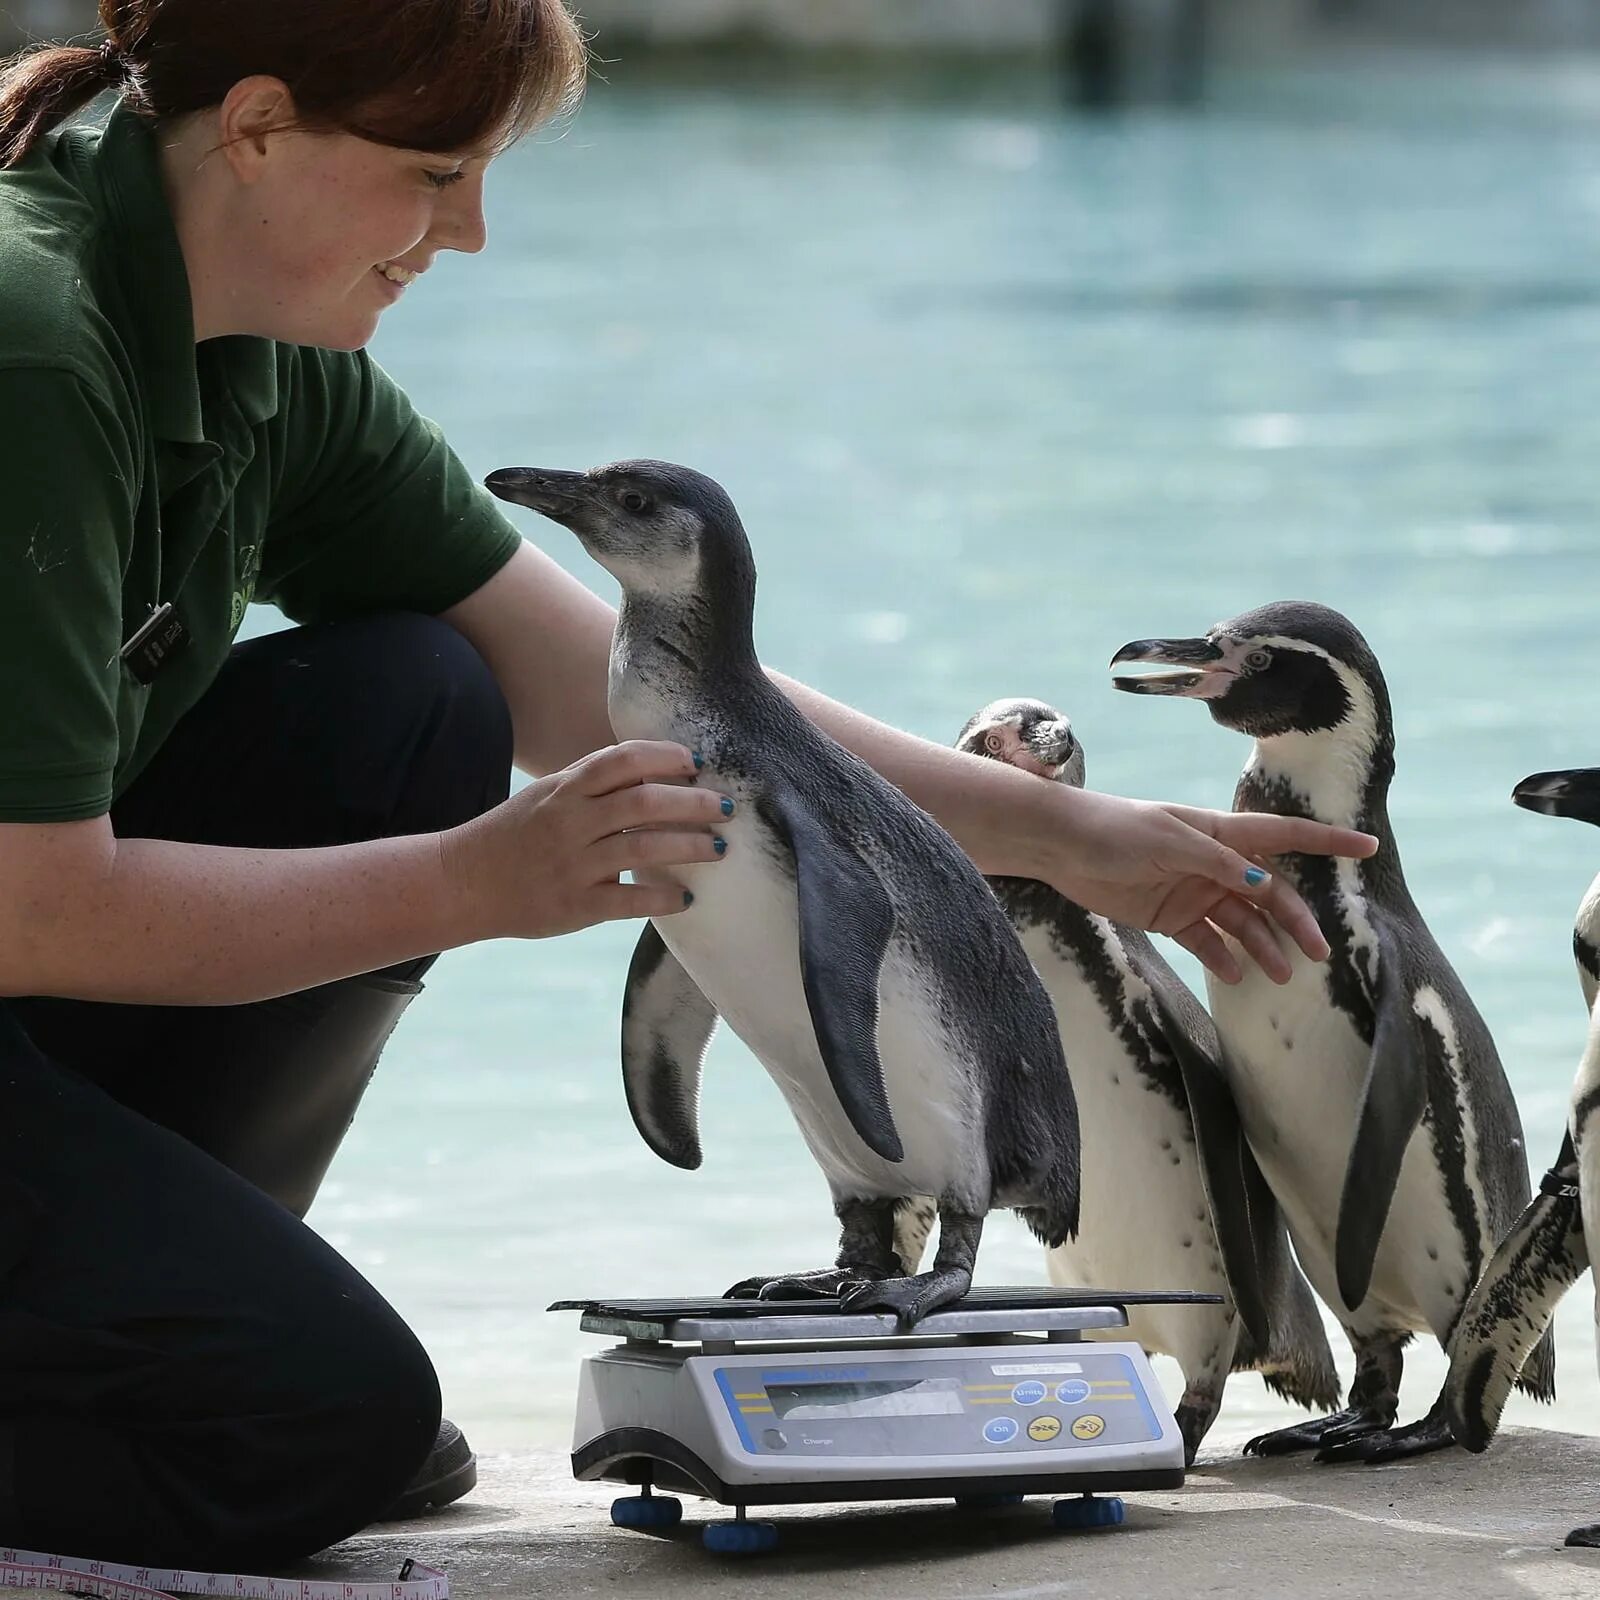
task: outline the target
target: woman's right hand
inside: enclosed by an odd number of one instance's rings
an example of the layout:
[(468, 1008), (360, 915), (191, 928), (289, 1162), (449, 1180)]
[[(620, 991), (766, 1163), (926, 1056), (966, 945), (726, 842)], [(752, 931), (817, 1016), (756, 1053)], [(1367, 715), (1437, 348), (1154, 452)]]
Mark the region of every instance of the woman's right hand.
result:
[(491, 811), (440, 836), (445, 877), (459, 899), (469, 941), (497, 937), (541, 938), (567, 933), (608, 920), (671, 915), (689, 904), (683, 888), (658, 882), (621, 883), (623, 872), (717, 862), (716, 836), (728, 815), (722, 794), (693, 786), (697, 771), (692, 751), (673, 742), (629, 741), (594, 752), (558, 772), (532, 782)]

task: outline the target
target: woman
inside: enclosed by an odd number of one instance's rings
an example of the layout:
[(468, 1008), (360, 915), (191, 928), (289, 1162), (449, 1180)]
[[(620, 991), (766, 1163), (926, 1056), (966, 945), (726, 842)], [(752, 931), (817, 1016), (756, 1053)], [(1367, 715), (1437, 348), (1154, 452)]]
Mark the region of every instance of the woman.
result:
[[(694, 753), (670, 744), (612, 744), (604, 698), (610, 611), (508, 527), (436, 433), (362, 352), (380, 317), (443, 250), (481, 250), (483, 175), (495, 153), (576, 93), (583, 45), (557, 0), (103, 0), (104, 46), (38, 50), (0, 76), (0, 651), (11, 687), (0, 735), (0, 1512), (0, 1541), (84, 1556), (219, 1569), (284, 1564), (386, 1512), (449, 1499), (471, 1483), (469, 1453), (446, 1423), (428, 1358), (376, 1293), (300, 1222), (388, 1034), (436, 952), (485, 938), (549, 936), (612, 918), (672, 914), (681, 895), (619, 881), (631, 868), (715, 861), (721, 797), (694, 786)], [(1307, 910), (1254, 861), (1283, 849), (1367, 854), (1367, 838), (1286, 819), (1231, 817), (1081, 793), (931, 746), (788, 684), (802, 708), (934, 812), (987, 871), (1037, 877), (1099, 911), (1172, 934), (1228, 978), (1240, 947), (1277, 977), (1288, 975), (1274, 922), (1314, 958), (1327, 952)], [(235, 646), (250, 598), (274, 601), (303, 627)], [(107, 88), (121, 99), (103, 133), (56, 125)], [(537, 779), (507, 799), (512, 759)]]

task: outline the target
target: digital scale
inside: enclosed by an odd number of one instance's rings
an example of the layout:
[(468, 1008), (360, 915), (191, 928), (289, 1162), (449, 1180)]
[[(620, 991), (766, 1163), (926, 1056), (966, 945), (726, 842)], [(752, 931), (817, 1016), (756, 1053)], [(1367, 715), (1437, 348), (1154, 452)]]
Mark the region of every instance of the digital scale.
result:
[(707, 1525), (703, 1542), (714, 1551), (750, 1552), (775, 1548), (777, 1528), (745, 1518), (747, 1506), (948, 1497), (970, 1509), (1013, 1503), (1028, 1495), (1068, 1496), (1053, 1507), (1057, 1527), (1077, 1529), (1121, 1523), (1121, 1500), (1093, 1498), (1098, 1490), (1173, 1488), (1184, 1483), (1183, 1440), (1139, 1344), (1083, 1338), (1088, 1331), (1126, 1327), (1129, 1305), (1218, 1302), (1203, 1294), (987, 1288), (925, 1318), (906, 1333), (892, 1314), (844, 1314), (836, 1301), (671, 1300), (559, 1302), (549, 1309), (582, 1311), (582, 1329), (621, 1341), (582, 1362), (572, 1457), (575, 1478), (639, 1485), (642, 1493), (615, 1501), (611, 1518), (620, 1527), (662, 1530), (680, 1522), (681, 1502), (654, 1489), (684, 1492), (736, 1508), (736, 1521)]

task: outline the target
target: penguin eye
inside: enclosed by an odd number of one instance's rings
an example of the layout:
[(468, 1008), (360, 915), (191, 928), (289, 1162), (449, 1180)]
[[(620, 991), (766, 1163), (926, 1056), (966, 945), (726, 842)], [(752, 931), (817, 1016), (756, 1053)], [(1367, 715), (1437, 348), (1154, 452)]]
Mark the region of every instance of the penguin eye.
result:
[(647, 497), (636, 489), (625, 489), (619, 497), (620, 503), (625, 510), (635, 514), (645, 513), (650, 507), (651, 503)]
[(984, 743), (986, 750), (992, 754), (1000, 754), (1004, 748), (1004, 740), (999, 732), (990, 730), (985, 736)]
[(1252, 670), (1260, 671), (1269, 665), (1272, 659), (1271, 651), (1264, 648), (1260, 648), (1250, 651), (1245, 658), (1245, 665)]

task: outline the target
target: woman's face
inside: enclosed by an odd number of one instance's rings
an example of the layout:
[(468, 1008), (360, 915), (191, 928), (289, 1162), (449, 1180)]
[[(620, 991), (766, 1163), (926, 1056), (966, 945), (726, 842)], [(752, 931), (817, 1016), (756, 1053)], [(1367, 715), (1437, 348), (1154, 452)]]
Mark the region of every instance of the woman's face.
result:
[(482, 206), (486, 156), (442, 155), (390, 148), (344, 132), (273, 134), (274, 150), (243, 195), (245, 232), (232, 252), (236, 311), (245, 313), (250, 332), (288, 342), (341, 350), (359, 349), (372, 338), (382, 312), (403, 297), (407, 285), (445, 249), (478, 252), (487, 241)]

